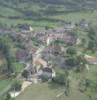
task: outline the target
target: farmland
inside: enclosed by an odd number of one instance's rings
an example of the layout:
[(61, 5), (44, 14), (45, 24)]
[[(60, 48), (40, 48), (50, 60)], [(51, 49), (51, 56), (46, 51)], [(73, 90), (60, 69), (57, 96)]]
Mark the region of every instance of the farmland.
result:
[[(29, 87), (21, 94), (14, 100), (27, 100), (28, 96), (29, 98), (29, 100), (33, 100), (31, 99), (34, 98), (34, 100), (46, 100), (44, 99), (49, 100), (65, 100), (63, 99), (70, 100), (77, 100), (75, 99), (79, 98), (79, 100), (88, 100), (90, 99), (89, 96), (91, 93), (93, 97), (94, 94), (92, 93), (88, 90), (88, 91), (84, 93), (79, 91), (79, 87), (78, 84), (80, 80), (83, 80), (83, 77), (86, 76), (85, 78), (87, 78), (91, 80), (95, 80), (97, 79), (96, 76), (96, 70), (97, 70), (96, 66), (90, 66), (90, 68), (89, 66), (90, 70), (89, 72), (85, 72), (81, 74), (77, 73), (73, 72), (75, 71), (70, 71), (70, 76), (69, 76), (71, 81), (70, 84), (70, 92), (69, 96), (66, 96), (64, 92), (65, 88), (64, 86), (60, 86), (57, 84), (47, 83), (43, 83), (33, 84)], [(59, 97), (56, 96), (60, 95), (59, 96)]]
[[(91, 8), (96, 6), (91, 6), (89, 11), (88, 6), (85, 9), (87, 10), (75, 10), (77, 9), (79, 4), (78, 3), (76, 0), (71, 1), (74, 2), (77, 8), (74, 8), (74, 10), (72, 11), (73, 8), (71, 7), (75, 7), (73, 6), (75, 5), (71, 4), (70, 6), (69, 2), (66, 1), (65, 3), (69, 5), (67, 6), (62, 4), (60, 0), (60, 4), (59, 6), (56, 1), (56, 4), (51, 4), (52, 1), (49, 2), (51, 3), (44, 2), (44, 1), (40, 3), (38, 1), (36, 2), (33, 1), (33, 2), (26, 2), (27, 1), (19, 3), (18, 1), (16, 2), (10, 2), (10, 0), (7, 4), (6, 0), (2, 1), (2, 0), (1, 1), (0, 10), (1, 8), (0, 15), (0, 22), (1, 26), (5, 26), (9, 27), (13, 26), (15, 27), (19, 24), (30, 24), (35, 30), (39, 30), (41, 29), (43, 30), (45, 26), (54, 27), (59, 26), (64, 24), (64, 22), (71, 22), (69, 21), (75, 22), (75, 23), (80, 21), (82, 19), (86, 19), (86, 20), (91, 22), (95, 25), (97, 25), (96, 20), (97, 22), (97, 13), (96, 8), (93, 8), (93, 9)], [(95, 5), (97, 4), (93, 1), (89, 2), (91, 5)], [(89, 5), (88, 4), (88, 0), (86, 3), (86, 5)], [(83, 1), (82, 3), (84, 3), (84, 0)], [(78, 8), (80, 9), (80, 7)]]
[[(8, 99), (9, 91), (22, 92), (14, 99), (17, 100), (63, 100), (97, 100), (96, 92), (97, 94), (97, 63), (97, 48), (97, 0), (0, 0), (0, 94), (4, 95), (0, 95), (0, 100), (10, 100), (13, 98)], [(30, 81), (31, 85), (27, 87), (23, 92), (22, 87), (24, 81)], [(45, 68), (47, 72), (46, 74), (51, 76), (46, 78), (42, 76), (45, 72)], [(33, 79), (42, 80), (36, 83), (35, 85)], [(55, 77), (52, 77), (53, 71), (55, 72)], [(41, 76), (38, 72), (42, 71), (42, 72)], [(88, 58), (84, 57), (88, 56)]]

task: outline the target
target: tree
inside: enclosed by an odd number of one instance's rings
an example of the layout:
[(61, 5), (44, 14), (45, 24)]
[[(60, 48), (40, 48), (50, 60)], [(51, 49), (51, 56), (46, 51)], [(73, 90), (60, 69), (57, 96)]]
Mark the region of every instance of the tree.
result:
[(97, 46), (95, 45), (97, 45), (95, 40), (89, 40), (88, 45), (88, 49), (92, 51), (93, 52), (95, 52), (97, 48)]
[(90, 28), (88, 32), (88, 37), (93, 40), (94, 38), (95, 40), (95, 36), (97, 35), (96, 33), (96, 30), (94, 28)]
[(68, 96), (70, 91), (70, 81), (71, 80), (67, 79), (65, 85), (65, 95)]
[(85, 49), (87, 45), (86, 44), (87, 41), (86, 38), (82, 38), (82, 39), (81, 43), (82, 41), (81, 46)]
[(88, 49), (92, 51), (93, 52), (95, 52), (97, 49), (97, 34), (95, 30), (96, 29), (90, 28), (89, 32), (88, 33), (89, 40), (88, 45)]
[(53, 80), (53, 82), (60, 84), (65, 85), (65, 78), (64, 74), (60, 73), (57, 73), (55, 78), (51, 79)]
[(24, 70), (22, 74), (23, 77), (27, 79), (29, 75), (29, 71), (25, 70)]
[(87, 91), (88, 88), (90, 88), (91, 80), (84, 78), (80, 81), (79, 86), (79, 88), (80, 92), (84, 92)]
[(4, 98), (3, 100), (13, 100), (10, 95), (11, 94), (7, 93)]
[(77, 54), (77, 52), (76, 48), (71, 46), (72, 47), (69, 47), (66, 51), (67, 54), (72, 56)]
[(4, 55), (7, 61), (7, 71), (9, 74), (14, 72), (13, 67), (12, 68), (13, 59), (14, 59), (10, 51), (10, 48), (7, 41), (5, 41), (1, 36), (0, 38), (0, 49)]
[(79, 65), (80, 63), (79, 57), (78, 54), (76, 47), (74, 47), (70, 46), (66, 51), (67, 55), (68, 55), (66, 60), (65, 61), (67, 66), (74, 67)]
[(87, 64), (88, 66), (88, 63), (84, 57), (84, 55), (82, 54), (78, 56), (77, 59), (79, 61), (79, 65), (76, 69), (75, 71), (78, 72), (83, 73), (83, 76), (85, 71)]
[(66, 65), (72, 67), (74, 67), (80, 64), (80, 62), (77, 56), (73, 57), (69, 57), (64, 61), (66, 61)]
[(68, 78), (69, 74), (67, 70), (64, 71), (66, 72), (56, 72), (56, 77), (52, 79), (53, 82), (63, 85), (65, 85)]
[(11, 89), (13, 90), (11, 91), (20, 91), (22, 86), (20, 82), (19, 81), (15, 81), (17, 82), (13, 82), (15, 83), (13, 84)]
[(51, 28), (49, 26), (45, 26), (45, 30), (49, 30)]

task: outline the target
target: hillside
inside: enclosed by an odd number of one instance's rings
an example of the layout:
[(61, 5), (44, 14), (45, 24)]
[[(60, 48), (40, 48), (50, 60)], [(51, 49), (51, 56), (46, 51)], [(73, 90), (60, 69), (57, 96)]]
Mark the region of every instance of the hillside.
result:
[[(97, 0), (0, 0), (0, 100), (27, 100), (28, 96), (30, 100), (33, 98), (35, 100), (78, 100), (75, 98), (79, 98), (79, 100), (97, 100)], [(17, 97), (13, 98), (18, 93), (19, 93)], [(30, 82), (30, 86), (27, 88), (29, 82)]]
[(15, 4), (17, 7), (17, 5), (26, 3), (27, 6), (29, 3), (45, 4), (48, 5), (46, 4), (55, 5), (63, 5), (65, 7), (70, 8), (74, 8), (72, 7), (76, 8), (80, 8), (78, 9), (89, 7), (91, 10), (91, 8), (95, 8), (97, 4), (97, 2), (96, 4), (97, 0), (0, 0), (1, 5), (6, 5), (7, 7), (11, 7), (15, 8)]
[(27, 23), (33, 25), (35, 26), (33, 27), (39, 27), (50, 26), (54, 26), (56, 23), (56, 25), (62, 23), (60, 22), (64, 22), (64, 19), (58, 19), (54, 17), (53, 19), (53, 16), (65, 15), (72, 12), (87, 11), (87, 10), (92, 11), (96, 10), (97, 8), (97, 0), (0, 0), (0, 26), (4, 27), (7, 26), (9, 27), (13, 26), (17, 26), (15, 25), (19, 24), (23, 23), (21, 24)]
[[(19, 16), (19, 14), (22, 14), (28, 17), (31, 16), (41, 16), (49, 14), (47, 15), (49, 15), (53, 13), (55, 14), (60, 13), (66, 12), (69, 11), (75, 11), (84, 10), (93, 9), (97, 9), (97, 0), (0, 0), (1, 16), (6, 16), (9, 14), (5, 14), (9, 12), (10, 17), (11, 16), (15, 16), (16, 15), (18, 16), (17, 19)], [(2, 11), (6, 11), (6, 13), (4, 14), (2, 14)]]

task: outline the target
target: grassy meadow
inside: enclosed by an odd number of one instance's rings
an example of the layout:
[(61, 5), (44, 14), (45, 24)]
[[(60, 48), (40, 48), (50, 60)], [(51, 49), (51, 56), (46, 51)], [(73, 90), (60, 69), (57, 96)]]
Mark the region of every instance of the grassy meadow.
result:
[[(85, 19), (94, 25), (97, 26), (97, 22), (96, 24), (97, 20), (97, 11), (93, 11), (95, 12), (90, 13), (92, 12), (80, 12), (82, 13), (78, 12), (65, 14), (55, 15), (56, 16), (52, 15), (54, 16), (49, 16), (49, 20), (50, 18), (51, 20), (51, 21), (47, 20), (44, 19), (46, 18), (41, 18), (43, 19), (38, 21), (36, 20), (32, 20), (34, 19), (30, 20), (24, 19), (26, 20), (22, 19), (12, 19), (4, 18), (0, 17), (0, 23), (6, 24), (8, 27), (11, 27), (11, 25), (17, 26), (15, 25), (20, 24), (30, 24), (33, 28), (34, 29), (37, 31), (38, 30), (39, 31), (40, 30), (44, 30), (45, 26), (54, 27), (59, 27), (63, 25), (64, 25), (65, 22), (70, 22), (71, 21), (75, 23), (81, 21), (81, 19)], [(55, 22), (52, 21), (54, 19), (55, 20), (56, 19), (56, 21), (53, 21)], [(57, 21), (57, 20), (61, 20), (59, 21)], [(63, 22), (61, 22), (62, 19)]]
[[(56, 84), (52, 83), (54, 84), (50, 83), (43, 83), (33, 84), (30, 86), (22, 93), (17, 97), (16, 98), (15, 100), (27, 100), (29, 97), (29, 100), (34, 100), (32, 99), (37, 100), (78, 100), (76, 99), (81, 100), (90, 100), (89, 94), (95, 95), (89, 91), (89, 90), (85, 92), (84, 93), (79, 91), (79, 85), (78, 87), (79, 81), (80, 81), (84, 78), (82, 77), (87, 78), (91, 80), (94, 80), (94, 82), (97, 82), (95, 81), (97, 79), (96, 77), (97, 73), (96, 75), (97, 66), (94, 66), (92, 65), (88, 67), (91, 69), (88, 71), (82, 72), (81, 74), (79, 73), (75, 73), (74, 71), (70, 71), (69, 75), (70, 79), (70, 92), (68, 96), (66, 96), (64, 92), (65, 88), (64, 86), (60, 86)], [(93, 98), (92, 98), (93, 100), (95, 99)]]
[(39, 31), (40, 30), (44, 30), (45, 26), (54, 27), (56, 27), (64, 25), (65, 22), (67, 22), (71, 21), (75, 23), (80, 21), (81, 19), (85, 19), (94, 25), (96, 25), (97, 27), (97, 12), (96, 8), (95, 10), (86, 10), (70, 11), (72, 10), (68, 11), (68, 10), (65, 6), (61, 5), (57, 5), (56, 3), (56, 5), (46, 4), (36, 3), (30, 2), (26, 3), (28, 2), (13, 4), (10, 3), (10, 2), (6, 4), (6, 2), (4, 3), (8, 6), (0, 5), (0, 24), (1, 26), (5, 26), (6, 25), (8, 27), (15, 26), (19, 24), (30, 24), (34, 29)]

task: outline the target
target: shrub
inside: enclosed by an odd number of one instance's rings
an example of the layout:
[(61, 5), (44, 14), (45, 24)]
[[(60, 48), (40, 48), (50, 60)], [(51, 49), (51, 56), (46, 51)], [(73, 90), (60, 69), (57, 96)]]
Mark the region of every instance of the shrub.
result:
[(12, 86), (11, 90), (14, 91), (20, 91), (22, 86), (20, 82), (16, 81)]

